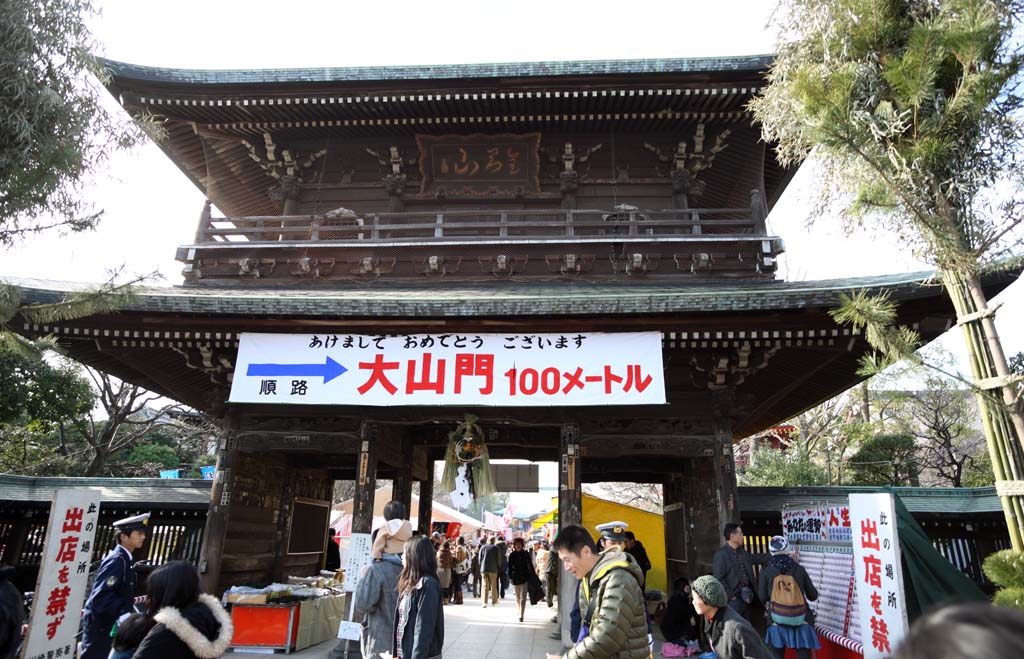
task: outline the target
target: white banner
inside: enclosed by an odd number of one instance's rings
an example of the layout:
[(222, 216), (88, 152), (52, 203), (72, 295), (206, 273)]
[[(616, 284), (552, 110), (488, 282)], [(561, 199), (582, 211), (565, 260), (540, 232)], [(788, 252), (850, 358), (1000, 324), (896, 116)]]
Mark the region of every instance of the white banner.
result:
[(876, 659), (890, 656), (906, 634), (908, 626), (894, 503), (892, 495), (883, 493), (849, 495), (851, 521), (853, 536), (854, 567), (861, 628), (861, 636), (865, 659)]
[(320, 334), (241, 334), (229, 401), (237, 403), (263, 403), (388, 406), (421, 405), (540, 406), (635, 405), (665, 403), (660, 332), (640, 333), (544, 334), (499, 335), (463, 333), (385, 336)]
[(35, 659), (65, 656), (72, 657), (76, 648), (82, 608), (87, 594), (87, 582), (100, 505), (100, 491), (87, 489), (62, 489), (56, 491), (50, 511), (45, 539), (45, 549), (40, 567), (27, 635), (21, 657)]

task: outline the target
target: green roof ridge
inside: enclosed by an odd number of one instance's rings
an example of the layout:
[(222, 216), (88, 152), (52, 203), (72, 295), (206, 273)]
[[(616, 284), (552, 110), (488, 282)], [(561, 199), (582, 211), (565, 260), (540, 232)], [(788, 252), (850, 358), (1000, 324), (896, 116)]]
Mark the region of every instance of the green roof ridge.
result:
[(200, 69), (145, 66), (98, 57), (99, 62), (117, 78), (164, 83), (215, 84), (307, 83), (362, 81), (428, 80), (480, 78), (638, 74), (671, 74), (739, 71), (756, 72), (766, 70), (776, 56), (770, 54), (761, 55), (688, 58), (598, 60), (417, 65), (249, 69)]

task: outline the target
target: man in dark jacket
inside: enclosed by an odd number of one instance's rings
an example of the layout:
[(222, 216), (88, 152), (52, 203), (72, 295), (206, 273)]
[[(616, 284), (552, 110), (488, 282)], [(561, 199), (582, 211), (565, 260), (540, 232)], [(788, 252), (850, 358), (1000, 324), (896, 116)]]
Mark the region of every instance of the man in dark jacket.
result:
[(498, 602), (498, 576), (502, 561), (499, 557), (495, 539), (492, 535), (486, 544), (482, 545), (480, 551), (480, 567), (483, 579), (482, 606), (486, 609), (489, 599), (492, 606), (496, 606)]
[(120, 615), (131, 612), (137, 579), (133, 566), (133, 552), (142, 547), (146, 539), (150, 512), (114, 522), (115, 536), (115, 548), (104, 557), (94, 579), (91, 592), (84, 605), (82, 623), (82, 659), (107, 659), (111, 649), (111, 630)]
[(643, 587), (646, 588), (646, 581), (647, 573), (651, 570), (652, 565), (645, 548), (641, 542), (636, 540), (635, 535), (632, 531), (624, 531), (625, 543), (625, 551), (633, 556), (643, 573), (644, 577)]
[(496, 540), (495, 548), (499, 558), (498, 577), (498, 582), (500, 598), (504, 599), (509, 584), (507, 571), (508, 569), (508, 546), (504, 539), (500, 537)]
[(717, 579), (709, 574), (695, 580), (691, 586), (693, 603), (696, 613), (701, 617), (705, 636), (719, 659), (772, 659), (767, 648), (749, 622), (730, 607), (725, 589)]
[(726, 523), (723, 533), (726, 543), (713, 555), (712, 570), (713, 576), (724, 586), (728, 600), (728, 605), (734, 609), (742, 616), (748, 619), (748, 607), (754, 600), (756, 583), (752, 566), (765, 564), (770, 558), (770, 554), (751, 554), (743, 546), (744, 538), (740, 524)]

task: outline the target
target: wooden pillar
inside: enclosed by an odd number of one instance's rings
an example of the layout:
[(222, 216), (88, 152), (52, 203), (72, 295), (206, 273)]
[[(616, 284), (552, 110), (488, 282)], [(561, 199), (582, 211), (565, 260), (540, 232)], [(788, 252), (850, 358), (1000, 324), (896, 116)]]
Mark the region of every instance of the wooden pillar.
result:
[(211, 490), (211, 498), (203, 538), (203, 546), (200, 554), (199, 571), (202, 576), (204, 589), (208, 593), (219, 596), (219, 582), (229, 513), (238, 452), (237, 441), (238, 420), (235, 411), (230, 409), (225, 419), (225, 427), (219, 446), (214, 480)]
[(686, 576), (692, 579), (698, 576), (691, 574), (692, 567), (689, 543), (691, 535), (689, 528), (691, 524), (687, 508), (689, 481), (692, 477), (692, 467), (688, 461), (682, 461), (667, 475), (663, 485), (663, 510), (667, 589), (671, 592), (676, 578)]
[(688, 539), (687, 546), (689, 578), (710, 574), (713, 554), (725, 542), (722, 533), (725, 524), (729, 522), (739, 522), (738, 495), (732, 443), (733, 437), (732, 409), (735, 403), (734, 391), (729, 388), (713, 392), (711, 403), (711, 411), (713, 434), (711, 438), (712, 449), (710, 457), (694, 458), (688, 461), (690, 467), (679, 483), (687, 491), (683, 497), (686, 503)]
[(379, 432), (377, 425), (363, 422), (360, 432), (361, 438), (360, 449), (357, 460), (355, 490), (353, 505), (353, 512), (352, 533), (371, 533), (374, 508), (374, 494), (376, 487), (376, 473), (377, 467), (376, 444)]
[(413, 448), (410, 436), (403, 436), (401, 440), (401, 464), (396, 466), (396, 472), (393, 482), (392, 500), (402, 503), (407, 515), (411, 517), (411, 502), (413, 475)]
[(420, 485), (418, 505), (418, 521), (417, 528), (420, 534), (429, 537), (431, 528), (434, 481), (434, 460), (430, 459), (428, 455), (424, 479), (420, 481)]
[[(582, 467), (579, 456), (579, 434), (577, 425), (569, 423), (561, 425), (560, 440), (559, 488), (559, 507), (558, 511), (559, 531), (570, 525), (582, 525)], [(570, 634), (570, 613), (576, 599), (576, 579), (562, 566), (559, 583), (559, 617), (563, 646), (571, 646), (575, 641)]]
[(715, 439), (714, 448), (715, 470), (715, 489), (718, 500), (720, 531), (726, 522), (739, 522), (738, 490), (733, 451), (733, 408), (735, 404), (735, 391), (731, 388), (718, 391), (713, 396), (713, 418)]

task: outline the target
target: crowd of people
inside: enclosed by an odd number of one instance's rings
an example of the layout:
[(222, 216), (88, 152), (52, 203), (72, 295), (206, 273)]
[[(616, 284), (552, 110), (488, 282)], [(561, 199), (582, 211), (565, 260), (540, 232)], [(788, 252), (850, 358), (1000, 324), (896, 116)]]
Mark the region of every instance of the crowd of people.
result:
[[(714, 554), (711, 574), (676, 578), (667, 601), (652, 617), (644, 591), (651, 564), (642, 543), (619, 521), (599, 525), (597, 541), (583, 526), (566, 526), (551, 543), (514, 538), (510, 549), (501, 535), (487, 535), (472, 542), (463, 537), (420, 536), (412, 529), (403, 504), (393, 501), (384, 506), (384, 525), (374, 533), (370, 563), (358, 579), (354, 597), (355, 618), (362, 622), (360, 656), (369, 658), (438, 659), (444, 646), (444, 606), (463, 604), (467, 589), (485, 607), (497, 607), (510, 589), (514, 592), (513, 616), (523, 623), (528, 603), (554, 605), (562, 569), (578, 581), (569, 624), (572, 645), (560, 654), (547, 654), (547, 659), (649, 659), (654, 656), (652, 629), (657, 626), (664, 640), (660, 653), (667, 658), (698, 654), (723, 659), (781, 659), (790, 648), (798, 659), (809, 658), (820, 646), (810, 603), (819, 597), (815, 584), (793, 555), (785, 536), (772, 536), (766, 554), (746, 551), (741, 526), (727, 523), (723, 530), (724, 543)], [(146, 582), (147, 601), (144, 613), (132, 613), (135, 578), (130, 553), (145, 542), (149, 515), (140, 515), (115, 522), (115, 546), (101, 564), (85, 606), (80, 657), (87, 659), (215, 658), (225, 654), (233, 634), (231, 618), (217, 599), (203, 592), (197, 568), (186, 562), (171, 562), (152, 571)], [(918, 619), (894, 655), (898, 659), (944, 659), (991, 656), (1024, 656), (1024, 613), (980, 604), (945, 607)], [(17, 622), (25, 617), (7, 570), (0, 571), (0, 609), (4, 623), (0, 632), (0, 659), (11, 657), (17, 644)], [(750, 619), (754, 611), (764, 610), (763, 626)], [(329, 655), (337, 658), (345, 652), (343, 641)]]

